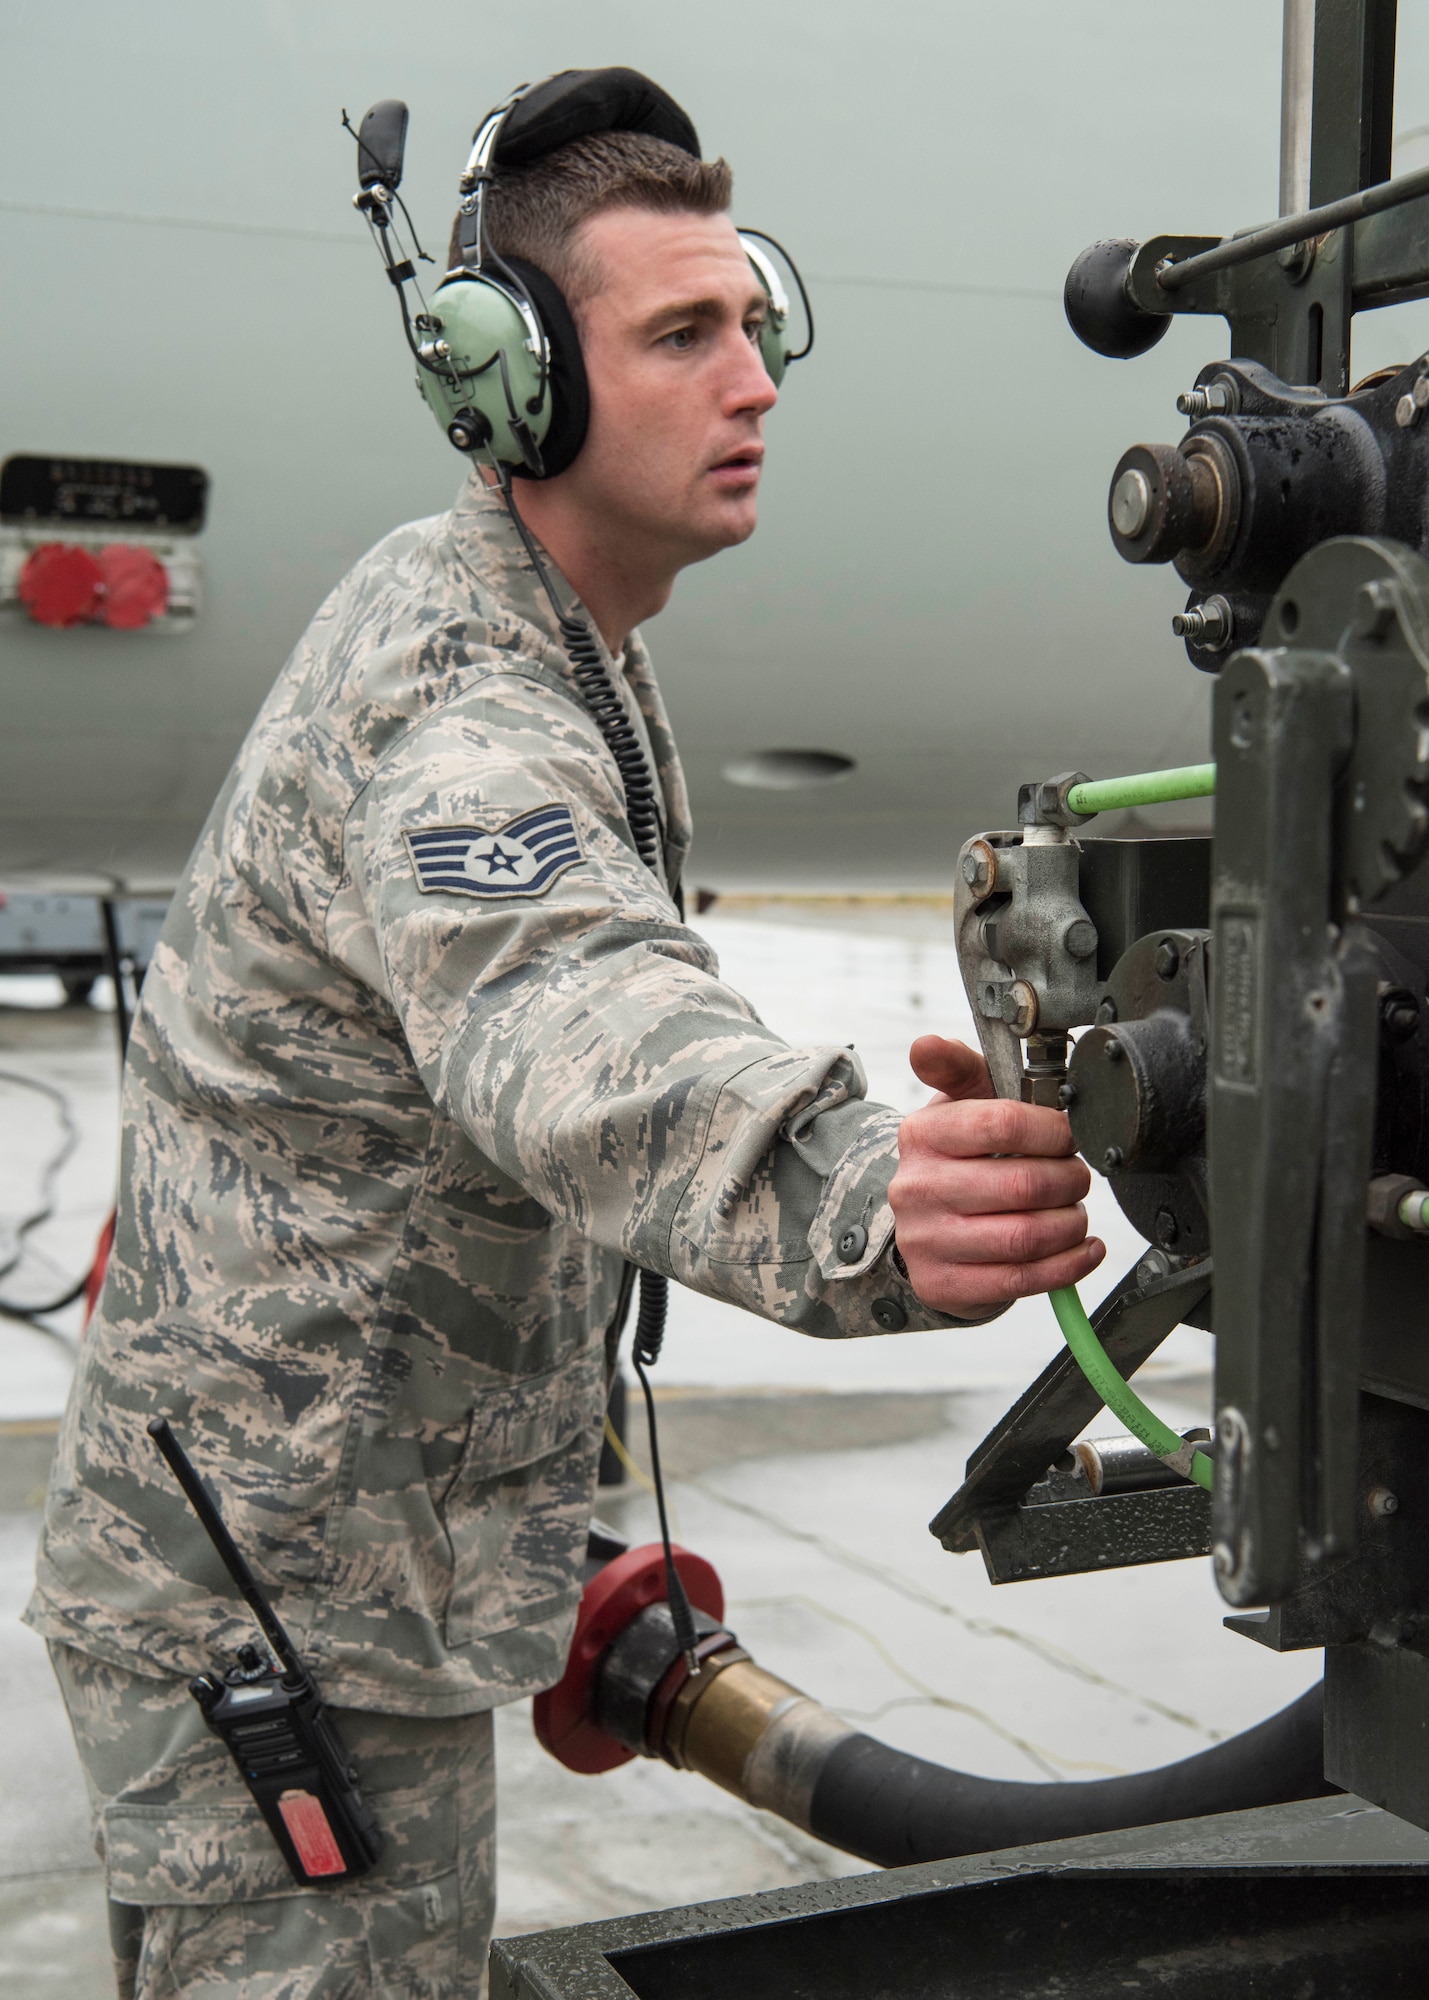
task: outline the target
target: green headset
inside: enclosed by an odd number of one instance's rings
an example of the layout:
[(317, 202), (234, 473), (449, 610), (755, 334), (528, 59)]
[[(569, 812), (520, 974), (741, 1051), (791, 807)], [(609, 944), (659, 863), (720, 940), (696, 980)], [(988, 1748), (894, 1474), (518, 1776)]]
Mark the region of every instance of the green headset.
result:
[[(585, 440), (590, 399), (577, 329), (569, 305), (550, 276), (525, 260), (496, 253), (486, 236), (485, 207), (488, 188), (500, 169), (519, 168), (582, 136), (613, 130), (648, 133), (700, 159), (699, 139), (689, 118), (668, 94), (635, 70), (611, 68), (563, 72), (517, 91), (480, 122), (459, 185), (458, 262), (415, 314), (409, 309), (405, 286), (416, 283), (415, 265), (394, 240), (401, 177), (408, 115), (405, 104), (387, 99), (370, 109), (357, 132), (359, 187), (354, 204), (367, 216), (400, 302), (407, 341), (417, 363), (417, 386), (451, 443), (463, 453), (479, 453), (520, 477), (551, 478), (571, 465)], [(782, 246), (759, 231), (741, 230), (740, 239), (769, 302), (759, 341), (765, 368), (777, 386), (791, 362), (806, 356), (813, 343), (813, 318), (801, 277)], [(789, 350), (790, 300), (771, 249), (785, 261), (800, 295), (807, 334), (801, 349)]]

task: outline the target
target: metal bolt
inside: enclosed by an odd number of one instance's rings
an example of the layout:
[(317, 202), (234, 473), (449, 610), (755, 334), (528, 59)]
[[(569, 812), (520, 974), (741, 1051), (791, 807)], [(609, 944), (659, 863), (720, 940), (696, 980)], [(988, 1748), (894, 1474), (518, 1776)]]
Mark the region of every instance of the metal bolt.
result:
[(1376, 1518), (1386, 1518), (1398, 1512), (1400, 1503), (1396, 1495), (1386, 1487), (1376, 1486), (1367, 1494), (1367, 1507), (1372, 1516)]
[(1396, 424), (1402, 428), (1412, 427), (1416, 422), (1420, 413), (1420, 406), (1416, 401), (1413, 393), (1406, 393), (1399, 398), (1395, 407)]
[(1125, 1050), (1122, 1044), (1117, 1039), (1108, 1039), (1103, 1046), (1105, 1060), (1111, 1063), (1121, 1063), (1125, 1058)]
[(1180, 952), (1173, 940), (1166, 938), (1161, 941), (1156, 950), (1154, 961), (1155, 969), (1159, 978), (1168, 982), (1174, 979), (1180, 967)]
[(1376, 640), (1383, 639), (1397, 619), (1398, 607), (1394, 586), (1386, 579), (1374, 579), (1362, 586), (1357, 594), (1355, 624), (1355, 630), (1364, 637)]
[(1035, 989), (1026, 980), (1015, 980), (1003, 1001), (1003, 1018), (1017, 1036), (1026, 1036), (1035, 1028), (1038, 1014), (1038, 998)]
[(1142, 471), (1131, 467), (1123, 473), (1114, 486), (1110, 502), (1111, 519), (1117, 532), (1127, 539), (1134, 539), (1143, 532), (1150, 518), (1152, 503), (1151, 485)]
[(1069, 923), (1063, 935), (1063, 946), (1070, 956), (1080, 961), (1093, 956), (1097, 947), (1097, 935), (1095, 927), (1088, 918), (1082, 917)]
[(1419, 1006), (1413, 994), (1405, 988), (1392, 988), (1382, 994), (1380, 1000), (1380, 1017), (1381, 1027), (1387, 1039), (1395, 1043), (1402, 1043), (1413, 1036), (1419, 1024)]
[(1232, 385), (1220, 381), (1179, 393), (1176, 406), (1181, 414), (1194, 421), (1211, 414), (1226, 414), (1234, 411), (1237, 399)]
[(1171, 1270), (1171, 1261), (1160, 1249), (1150, 1249), (1142, 1256), (1135, 1269), (1135, 1277), (1139, 1289), (1144, 1290), (1152, 1284), (1168, 1276)]
[(1095, 1024), (1099, 1026), (1104, 1026), (1115, 1022), (1117, 1018), (1117, 1007), (1114, 999), (1109, 994), (1103, 996), (1096, 1007)]
[(1060, 1084), (1057, 1094), (1058, 1105), (1064, 1110), (1069, 1110), (1076, 1101), (1078, 1094), (1076, 1086), (1072, 1081), (1066, 1080)]
[(1107, 1147), (1103, 1155), (1102, 1166), (1105, 1173), (1110, 1173), (1122, 1165), (1124, 1157), (1123, 1149), (1115, 1145)]
[(1174, 614), (1170, 623), (1175, 636), (1197, 643), (1209, 651), (1222, 651), (1230, 643), (1234, 630), (1234, 612), (1225, 596), (1215, 594), (1207, 598), (1199, 605)]
[(977, 897), (982, 897), (989, 893), (995, 885), (996, 873), (996, 855), (986, 842), (979, 840), (971, 845), (963, 857), (961, 866), (964, 880)]

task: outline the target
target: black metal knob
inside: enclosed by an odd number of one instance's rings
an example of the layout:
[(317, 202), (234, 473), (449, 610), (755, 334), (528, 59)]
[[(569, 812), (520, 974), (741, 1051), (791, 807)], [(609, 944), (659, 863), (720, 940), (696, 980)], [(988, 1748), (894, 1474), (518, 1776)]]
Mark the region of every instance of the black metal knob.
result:
[(1068, 272), (1064, 288), (1064, 310), (1071, 329), (1087, 347), (1109, 358), (1131, 358), (1144, 353), (1161, 339), (1171, 323), (1171, 316), (1148, 313), (1131, 298), (1128, 286), (1131, 267), (1140, 246), (1131, 239), (1107, 239), (1096, 242), (1078, 256)]

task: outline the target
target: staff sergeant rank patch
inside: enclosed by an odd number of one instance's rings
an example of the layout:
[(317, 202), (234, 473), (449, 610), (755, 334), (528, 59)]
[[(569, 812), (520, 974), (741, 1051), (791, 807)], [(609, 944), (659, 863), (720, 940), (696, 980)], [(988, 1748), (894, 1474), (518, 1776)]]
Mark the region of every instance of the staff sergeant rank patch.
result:
[(492, 832), (466, 825), (402, 830), (421, 892), (455, 893), (485, 899), (543, 895), (560, 875), (583, 858), (571, 811), (567, 806), (559, 804), (530, 809)]

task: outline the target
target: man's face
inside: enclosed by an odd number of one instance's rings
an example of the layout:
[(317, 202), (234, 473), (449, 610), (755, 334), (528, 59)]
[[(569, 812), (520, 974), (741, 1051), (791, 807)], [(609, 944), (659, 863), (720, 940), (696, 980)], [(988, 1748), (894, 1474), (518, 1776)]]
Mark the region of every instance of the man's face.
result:
[(762, 363), (757, 340), (767, 301), (728, 215), (667, 214), (623, 206), (597, 214), (582, 227), (581, 246), (602, 274), (602, 283), (579, 306), (581, 343), (590, 385), (591, 415), (586, 444), (564, 478), (606, 526), (618, 527), (640, 560), (682, 567), (747, 539), (755, 527), (763, 449), (762, 422), (777, 393)]

